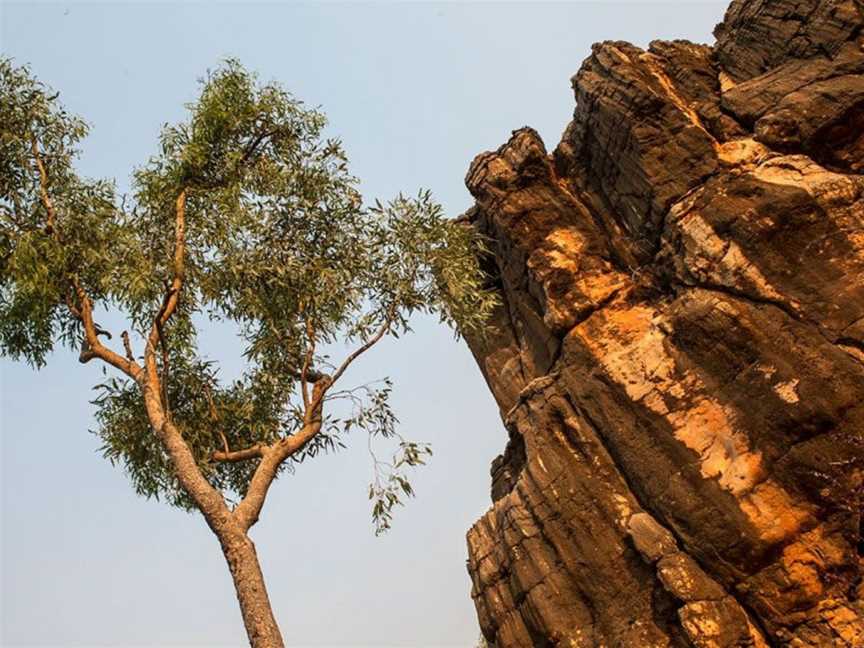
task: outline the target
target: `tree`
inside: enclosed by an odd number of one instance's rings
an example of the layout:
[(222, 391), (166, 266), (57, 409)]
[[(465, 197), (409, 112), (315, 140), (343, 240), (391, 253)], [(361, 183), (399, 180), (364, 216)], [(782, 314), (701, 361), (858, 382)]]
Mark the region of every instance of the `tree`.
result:
[[(413, 312), (434, 312), (458, 330), (479, 329), (495, 304), (476, 259), (482, 245), (468, 229), (445, 219), (427, 192), (365, 207), (339, 141), (322, 138), (326, 118), (274, 84), (262, 84), (233, 60), (203, 78), (199, 99), (189, 106), (188, 122), (163, 127), (159, 153), (134, 172), (132, 194), (119, 201), (112, 182), (80, 178), (73, 165), (87, 125), (64, 110), (55, 94), (10, 60), (0, 61), (0, 352), (40, 368), (57, 342), (78, 351), (81, 363), (96, 361), (108, 370), (94, 402), (105, 457), (125, 468), (137, 492), (201, 514), (218, 539), (230, 570), (250, 643), (256, 647), (283, 646), (249, 531), (259, 518), (271, 483), (290, 466), (341, 446), (352, 428), (399, 442), (392, 462), (375, 461), (375, 479), (369, 491), (377, 533), (388, 529), (394, 507), (413, 492), (404, 469), (421, 464), (431, 449), (398, 436), (396, 419), (388, 404), (391, 383), (344, 386), (349, 367), (385, 336), (407, 333)], [(195, 339), (204, 316), (236, 325), (248, 367), (240, 378), (223, 385), (214, 362), (200, 355)], [(124, 313), (129, 325), (117, 337), (96, 321), (107, 311)], [(352, 350), (337, 362), (330, 362), (325, 352), (344, 343)], [(343, 417), (335, 416), (339, 400), (349, 405)]]

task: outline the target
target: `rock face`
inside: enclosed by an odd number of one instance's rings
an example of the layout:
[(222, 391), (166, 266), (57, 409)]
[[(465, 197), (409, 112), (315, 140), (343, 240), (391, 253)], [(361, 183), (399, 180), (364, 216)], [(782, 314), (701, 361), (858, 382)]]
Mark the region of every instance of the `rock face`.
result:
[(501, 410), (510, 443), (493, 465), (493, 507), (467, 534), (473, 594), (484, 636), (498, 648), (541, 646), (599, 647), (864, 646), (861, 498), (864, 474), (864, 2), (857, 0), (734, 0), (711, 48), (682, 41), (652, 43), (647, 52), (621, 41), (598, 44), (573, 80), (577, 110), (558, 147), (550, 154), (534, 130), (521, 129), (498, 151), (476, 157), (466, 179), (476, 203), (466, 218), (490, 239), (489, 269), (496, 279), (502, 302), (492, 333), (468, 340)]

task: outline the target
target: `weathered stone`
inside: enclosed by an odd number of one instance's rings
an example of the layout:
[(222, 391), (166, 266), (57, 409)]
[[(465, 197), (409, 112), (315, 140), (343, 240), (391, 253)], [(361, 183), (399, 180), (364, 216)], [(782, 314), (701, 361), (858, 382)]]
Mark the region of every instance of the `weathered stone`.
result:
[(653, 563), (664, 557), (677, 552), (677, 545), (673, 535), (666, 529), (659, 524), (647, 513), (641, 512), (632, 515), (628, 523), (628, 530), (636, 548), (646, 561)]
[(722, 23), (715, 28), (717, 58), (725, 72), (737, 81), (751, 79), (791, 59), (807, 59), (815, 57), (833, 57), (845, 43), (855, 40), (861, 33), (863, 5), (860, 0), (733, 0)]
[(705, 574), (692, 558), (682, 552), (678, 552), (664, 557), (657, 563), (657, 574), (667, 590), (678, 599), (689, 603), (707, 600), (719, 600), (725, 597), (725, 593), (719, 585)]
[[(654, 51), (646, 52), (627, 43), (607, 42), (594, 46), (592, 55), (573, 79), (577, 108), (560, 146), (559, 163), (570, 176), (579, 176), (588, 190), (600, 194), (614, 211), (619, 225), (635, 239), (644, 239), (644, 250), (651, 251), (664, 214), (674, 199), (697, 185), (717, 170), (713, 138), (694, 107), (705, 95), (705, 87), (691, 76), (678, 83), (666, 70), (668, 61), (661, 53), (663, 49), (655, 42)], [(708, 66), (707, 58), (695, 56), (691, 59)], [(712, 68), (706, 67), (701, 73), (707, 74)]]
[(856, 172), (864, 172), (864, 74), (856, 73), (814, 82), (784, 97), (777, 106), (764, 114), (755, 124), (755, 139), (770, 147), (782, 151), (808, 153), (814, 160), (841, 170)]
[(659, 270), (668, 264), (672, 282), (724, 291), (784, 309), (794, 318), (813, 322), (835, 343), (851, 325), (864, 317), (864, 197), (864, 177), (830, 172), (803, 155), (785, 156), (774, 154), (758, 164), (740, 166), (732, 173), (717, 175), (670, 209), (657, 262)]
[(722, 92), (721, 107), (736, 117), (741, 123), (751, 127), (756, 121), (789, 95), (812, 84), (847, 75), (859, 75), (864, 73), (864, 52), (858, 42), (848, 42), (841, 47), (835, 58), (793, 59), (757, 77), (731, 87)]
[(746, 616), (738, 605), (730, 597), (719, 600), (707, 600), (687, 603), (678, 612), (682, 624), (693, 646), (697, 648), (719, 648), (727, 646), (757, 646), (764, 642), (758, 632), (750, 625)]
[(860, 3), (849, 0), (735, 0), (712, 48), (680, 41), (652, 43), (647, 52), (622, 42), (599, 44), (574, 79), (577, 104), (573, 120), (551, 157), (535, 132), (523, 128), (496, 152), (481, 155), (473, 162), (466, 181), (477, 202), (465, 219), (491, 239), (491, 257), (484, 260), (502, 297), (491, 336), (467, 339), (500, 407), (511, 441), (493, 466), (493, 507), (468, 533), (471, 588), (483, 632), (497, 646), (864, 646), (864, 615), (860, 513), (864, 463), (864, 162)]

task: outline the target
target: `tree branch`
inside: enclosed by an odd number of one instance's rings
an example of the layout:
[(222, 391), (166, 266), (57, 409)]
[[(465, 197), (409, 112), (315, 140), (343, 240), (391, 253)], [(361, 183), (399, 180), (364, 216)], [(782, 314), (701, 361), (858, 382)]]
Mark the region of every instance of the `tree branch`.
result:
[(177, 309), (180, 291), (183, 284), (185, 268), (185, 229), (186, 189), (182, 188), (175, 201), (175, 245), (173, 259), (173, 279), (165, 294), (162, 306), (156, 316), (147, 339), (144, 357), (144, 370), (137, 380), (140, 387), (151, 426), (159, 438), (170, 459), (180, 485), (191, 497), (211, 527), (218, 535), (230, 521), (231, 514), (221, 493), (209, 483), (202, 473), (193, 454), (180, 431), (169, 417), (162, 403), (161, 384), (156, 359), (156, 348), (161, 338), (160, 331)]
[(35, 136), (31, 135), (31, 150), (36, 163), (40, 178), (40, 193), (41, 201), (46, 210), (47, 216), (45, 231), (48, 235), (55, 234), (55, 212), (53, 203), (48, 192), (48, 177), (46, 169), (39, 153), (37, 141)]
[[(212, 392), (209, 386), (205, 386), (204, 390), (208, 403), (210, 418), (218, 427), (220, 423), (220, 418), (212, 397)], [(229, 444), (225, 435), (221, 428), (217, 427), (217, 431), (223, 443), (224, 452), (226, 455), (230, 453), (230, 449)]]
[(187, 191), (184, 187), (179, 193), (175, 201), (175, 235), (173, 265), (173, 276), (172, 281), (165, 294), (162, 305), (155, 319), (147, 340), (148, 353), (153, 353), (161, 337), (160, 330), (168, 321), (176, 310), (185, 274), (185, 218)]
[(167, 412), (167, 403), (163, 406), (162, 400), (164, 396), (156, 360), (156, 348), (162, 339), (162, 328), (176, 311), (185, 273), (185, 218), (187, 191), (184, 187), (178, 194), (175, 201), (175, 236), (173, 262), (173, 276), (171, 284), (167, 286), (163, 302), (155, 318), (147, 339), (144, 356), (145, 372), (137, 381), (141, 389), (150, 423), (170, 458), (180, 484), (195, 502), (213, 529), (222, 528), (229, 521), (230, 513), (222, 495), (207, 480), (201, 472), (193, 455), (180, 430), (175, 426)]
[(308, 408), (310, 401), (308, 389), (308, 374), (314, 353), (315, 349), (315, 338), (314, 329), (309, 319), (305, 317), (305, 326), (307, 335), (308, 343), (303, 366), (300, 374), (301, 390), (304, 407)]
[[(316, 416), (306, 423), (296, 434), (286, 437), (271, 445), (261, 449), (261, 461), (257, 467), (248, 487), (246, 495), (233, 511), (233, 516), (245, 532), (256, 523), (270, 487), (284, 461), (304, 448), (320, 431), (322, 427), (321, 408), (319, 404)], [(321, 402), (324, 393), (330, 381), (326, 379), (315, 383), (313, 391), (313, 402)]]
[(99, 335), (105, 333), (94, 322), (92, 312), (92, 303), (76, 277), (72, 277), (72, 284), (78, 298), (79, 307), (69, 304), (70, 310), (74, 316), (82, 322), (85, 336), (82, 345), (79, 361), (85, 363), (94, 358), (98, 358), (113, 366), (135, 380), (141, 374), (142, 368), (132, 359), (121, 356), (103, 345), (99, 339)]
[(394, 318), (394, 314), (390, 313), (375, 334), (364, 344), (349, 355), (343, 362), (331, 378), (329, 383), (334, 384), (350, 365), (351, 363), (377, 343), (386, 334), (393, 322)]
[(159, 345), (161, 350), (162, 367), (161, 386), (161, 395), (163, 406), (167, 415), (170, 419), (171, 414), (167, 388), (170, 378), (170, 365), (168, 352), (162, 325), (157, 317), (155, 324), (157, 329)]
[(141, 390), (149, 421), (170, 459), (176, 476), (182, 487), (195, 502), (210, 526), (218, 535), (230, 521), (231, 514), (221, 493), (210, 484), (200, 471), (195, 458), (180, 431), (166, 415), (161, 405), (158, 389), (158, 380), (155, 356), (151, 353), (145, 360), (146, 375), (141, 375), (137, 380)]
[(130, 362), (134, 362), (134, 354), (132, 350), (130, 339), (128, 331), (124, 330), (121, 335), (124, 347), (124, 350), (127, 358)]
[[(86, 363), (95, 358), (99, 358), (134, 379), (141, 373), (141, 367), (130, 357), (125, 358), (104, 346), (99, 339), (99, 335), (105, 335), (110, 339), (110, 333), (102, 329), (94, 322), (92, 302), (76, 276), (72, 275), (70, 283), (79, 303), (76, 307), (72, 297), (67, 293), (66, 303), (71, 315), (82, 323), (84, 330), (84, 337), (79, 358), (80, 363)], [(39, 174), (40, 199), (47, 213), (45, 232), (59, 242), (59, 234), (56, 224), (56, 213), (48, 189), (48, 174), (40, 154), (35, 136), (31, 135), (31, 150), (35, 160)]]
[(169, 405), (167, 396), (168, 368), (168, 355), (163, 334), (164, 326), (175, 312), (179, 301), (179, 297), (185, 275), (185, 219), (187, 192), (185, 187), (179, 191), (175, 201), (175, 233), (172, 282), (166, 289), (162, 304), (154, 319), (145, 348), (145, 364), (149, 367), (157, 346), (161, 346), (162, 352), (163, 375), (161, 380), (153, 362), (153, 371), (148, 371), (148, 378), (159, 390), (166, 416), (170, 416)]
[(234, 463), (262, 457), (265, 447), (257, 444), (248, 448), (234, 451), (227, 450), (223, 451), (216, 451), (211, 454), (211, 460), (218, 462), (225, 462)]
[(386, 333), (392, 324), (395, 317), (394, 309), (391, 308), (387, 316), (381, 326), (369, 340), (353, 352), (349, 354), (332, 376), (328, 377), (321, 383), (326, 385), (312, 400), (311, 404), (306, 409), (306, 415), (307, 419), (319, 408), (328, 388), (336, 382), (344, 373), (354, 360), (374, 346)]
[(250, 160), (257, 148), (266, 137), (270, 137), (274, 132), (264, 131), (258, 134), (247, 146), (241, 159), (241, 162), (239, 166), (241, 166)]

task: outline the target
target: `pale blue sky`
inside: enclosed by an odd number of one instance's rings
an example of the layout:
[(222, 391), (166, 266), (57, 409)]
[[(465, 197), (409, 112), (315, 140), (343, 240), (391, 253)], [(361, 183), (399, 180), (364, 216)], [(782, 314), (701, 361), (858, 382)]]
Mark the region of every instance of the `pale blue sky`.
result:
[[(570, 80), (596, 40), (623, 39), (645, 46), (652, 38), (687, 38), (706, 43), (726, 4), (722, 2), (678, 3), (461, 4), (113, 3), (16, 3), (0, 1), (0, 48), (60, 92), (64, 104), (93, 124), (79, 168), (87, 175), (115, 177), (125, 189), (131, 169), (154, 151), (160, 124), (183, 117), (183, 104), (196, 94), (196, 79), (225, 56), (235, 56), (266, 80), (277, 80), (305, 102), (321, 106), (331, 119), (330, 133), (342, 138), (368, 199), (428, 187), (454, 217), (472, 204), (462, 179), (473, 156), (504, 143), (512, 130), (527, 124), (539, 130), (551, 151), (573, 112)], [(420, 320), (413, 336), (377, 348), (354, 374), (357, 380), (388, 374), (395, 379), (394, 403), (406, 435), (434, 444), (434, 461), (415, 476), (417, 498), (398, 511), (391, 534), (374, 538), (365, 488), (370, 475), (364, 439), (350, 439), (348, 451), (310, 463), (278, 482), (253, 533), (285, 640), (291, 645), (472, 646), (478, 634), (466, 570), (464, 533), (489, 506), (489, 464), (507, 440), (494, 403), (467, 349), (433, 321)], [(245, 636), (227, 570), (214, 537), (201, 519), (134, 496), (124, 475), (98, 456), (89, 399), (100, 374), (95, 366), (80, 366), (70, 352), (59, 350), (41, 373), (3, 359), (0, 371), (2, 599), (2, 645), (244, 645)], [(206, 331), (206, 349), (236, 371), (236, 345), (226, 330)]]

